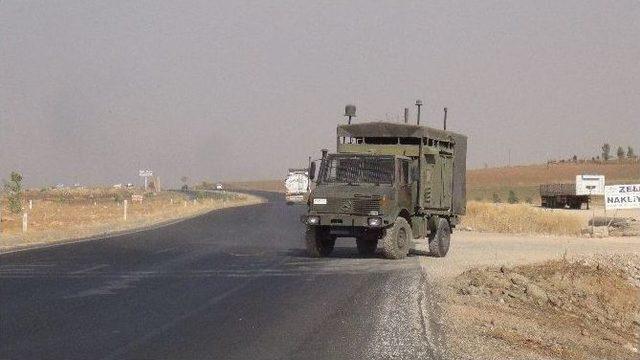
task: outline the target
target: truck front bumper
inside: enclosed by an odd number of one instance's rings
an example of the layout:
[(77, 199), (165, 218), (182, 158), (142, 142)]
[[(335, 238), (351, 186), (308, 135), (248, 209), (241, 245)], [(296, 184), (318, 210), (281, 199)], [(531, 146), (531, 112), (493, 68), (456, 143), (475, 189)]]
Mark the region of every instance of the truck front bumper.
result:
[(382, 215), (375, 216), (369, 215), (334, 214), (330, 213), (310, 213), (301, 216), (300, 220), (307, 225), (312, 226), (323, 226), (340, 228), (353, 227), (376, 228), (381, 228), (391, 224), (389, 217)]

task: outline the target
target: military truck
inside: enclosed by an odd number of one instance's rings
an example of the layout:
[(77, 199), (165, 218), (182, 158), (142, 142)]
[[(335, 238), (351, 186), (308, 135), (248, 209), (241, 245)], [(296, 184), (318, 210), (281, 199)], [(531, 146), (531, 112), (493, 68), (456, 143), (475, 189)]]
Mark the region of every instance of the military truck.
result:
[[(449, 249), (451, 231), (458, 223), (466, 208), (466, 136), (452, 132), (424, 126), (408, 124), (404, 123), (375, 122), (341, 125), (337, 126), (337, 152), (330, 154), (324, 149), (318, 166), (312, 161), (309, 173), (312, 180), (316, 180), (316, 187), (310, 194), (307, 204), (309, 210), (300, 219), (306, 226), (305, 241), (308, 254), (313, 257), (323, 257), (331, 254), (337, 237), (348, 237), (355, 238), (358, 251), (362, 256), (372, 256), (380, 244), (382, 256), (391, 259), (401, 259), (407, 256), (415, 239), (428, 237), (429, 249), (433, 256), (444, 257)], [(316, 178), (316, 166), (319, 170)]]

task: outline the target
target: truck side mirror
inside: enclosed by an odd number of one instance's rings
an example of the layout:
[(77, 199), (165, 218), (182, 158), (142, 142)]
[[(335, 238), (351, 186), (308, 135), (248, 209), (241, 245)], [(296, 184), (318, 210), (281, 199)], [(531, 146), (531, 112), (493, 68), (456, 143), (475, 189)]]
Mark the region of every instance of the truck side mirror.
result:
[(316, 166), (316, 162), (314, 161), (315, 162), (311, 162), (309, 170), (309, 178), (310, 180), (314, 180), (315, 178)]

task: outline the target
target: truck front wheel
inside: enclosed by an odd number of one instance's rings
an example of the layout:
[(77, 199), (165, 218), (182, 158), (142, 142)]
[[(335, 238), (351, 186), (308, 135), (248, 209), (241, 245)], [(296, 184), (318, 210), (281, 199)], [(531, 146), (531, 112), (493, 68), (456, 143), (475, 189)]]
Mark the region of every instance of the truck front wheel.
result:
[(411, 228), (405, 218), (398, 217), (392, 226), (384, 230), (384, 234), (381, 240), (382, 244), (382, 253), (385, 258), (392, 259), (403, 259), (408, 255), (413, 237)]
[(436, 257), (444, 257), (447, 253), (449, 249), (451, 231), (449, 223), (446, 218), (437, 218), (435, 221), (435, 229), (432, 229), (429, 238), (429, 249), (431, 254)]
[(336, 237), (323, 230), (323, 229), (318, 227), (308, 226), (306, 231), (305, 236), (306, 247), (308, 255), (312, 257), (325, 257), (331, 254), (333, 250), (335, 245)]

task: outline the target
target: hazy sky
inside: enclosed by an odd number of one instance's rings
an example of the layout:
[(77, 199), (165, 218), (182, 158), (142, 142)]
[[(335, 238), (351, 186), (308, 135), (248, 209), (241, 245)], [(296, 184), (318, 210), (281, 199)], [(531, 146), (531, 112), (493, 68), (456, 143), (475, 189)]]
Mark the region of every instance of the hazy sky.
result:
[(358, 108), (358, 121), (399, 119), (403, 108), (422, 98), (425, 123), (441, 127), (442, 107), (448, 106), (450, 129), (469, 135), (469, 167), (504, 165), (511, 148), (511, 163), (542, 162), (549, 158), (597, 155), (600, 144), (631, 145), (640, 153), (640, 1), (406, 1), (133, 1), (0, 1), (0, 176), (5, 178), (13, 168), (23, 172), (29, 184), (138, 182), (137, 169), (150, 167), (167, 183), (176, 184), (182, 174), (198, 180), (283, 178), (287, 168), (304, 165), (308, 155), (318, 156), (321, 147), (335, 150), (335, 125), (343, 122), (344, 104), (353, 102)]

